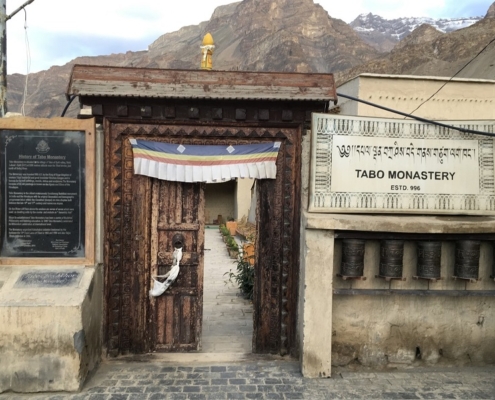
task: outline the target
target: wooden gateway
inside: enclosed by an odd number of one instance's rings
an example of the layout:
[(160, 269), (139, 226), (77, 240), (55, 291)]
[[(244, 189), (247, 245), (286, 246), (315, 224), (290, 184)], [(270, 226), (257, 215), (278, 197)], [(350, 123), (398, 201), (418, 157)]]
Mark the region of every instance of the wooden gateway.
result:
[[(299, 270), (301, 197), (301, 141), (311, 123), (311, 112), (326, 112), (329, 101), (337, 100), (332, 74), (266, 73), (223, 71), (169, 70), (75, 65), (73, 69), (67, 91), (67, 98), (78, 94), (81, 105), (90, 107), (92, 116), (104, 127), (104, 181), (105, 193), (104, 210), (105, 312), (104, 341), (109, 355), (158, 351), (184, 351), (199, 350), (201, 343), (203, 285), (204, 203), (204, 183), (187, 183), (162, 180), (134, 174), (132, 149), (129, 138), (187, 145), (233, 145), (261, 143), (272, 141), (281, 142), (276, 162), (276, 179), (259, 179), (257, 186), (258, 247), (255, 262), (254, 317), (253, 352), (298, 355), (296, 329)], [(151, 276), (164, 273), (172, 261), (173, 240), (183, 240), (180, 278), (161, 297), (150, 299)]]

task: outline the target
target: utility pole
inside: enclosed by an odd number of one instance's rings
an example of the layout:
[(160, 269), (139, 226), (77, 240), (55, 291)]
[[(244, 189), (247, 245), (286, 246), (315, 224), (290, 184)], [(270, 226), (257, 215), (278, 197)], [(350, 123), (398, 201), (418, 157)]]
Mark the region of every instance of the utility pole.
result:
[(7, 35), (6, 22), (20, 11), (30, 4), (36, 0), (30, 0), (26, 1), (23, 5), (18, 8), (11, 14), (7, 17), (6, 8), (6, 0), (0, 0), (0, 118), (4, 117), (7, 111), (6, 97), (7, 93)]

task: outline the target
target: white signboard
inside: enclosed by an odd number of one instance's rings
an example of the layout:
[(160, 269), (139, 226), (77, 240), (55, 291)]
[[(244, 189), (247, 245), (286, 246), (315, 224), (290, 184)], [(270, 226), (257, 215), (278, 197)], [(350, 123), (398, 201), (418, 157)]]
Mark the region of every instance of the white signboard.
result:
[[(313, 114), (312, 169), (310, 211), (317, 212), (387, 212), (449, 214), (495, 214), (494, 168), (494, 140), (489, 137), (463, 133), (429, 124), (411, 121), (337, 116), (322, 114)], [(448, 122), (453, 125), (461, 125), (470, 129), (494, 133), (495, 122), (464, 122)]]
[(352, 137), (340, 135), (334, 135), (332, 153), (332, 172), (331, 192), (371, 192), (376, 193), (400, 191), (433, 194), (479, 194), (478, 142), (474, 140), (458, 141), (447, 141), (427, 139), (401, 139), (358, 137)]

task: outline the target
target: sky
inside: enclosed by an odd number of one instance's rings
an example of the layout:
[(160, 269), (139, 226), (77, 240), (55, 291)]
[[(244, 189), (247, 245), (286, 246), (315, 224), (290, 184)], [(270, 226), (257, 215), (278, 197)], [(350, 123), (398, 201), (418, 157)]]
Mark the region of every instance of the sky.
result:
[[(48, 69), (54, 65), (62, 65), (79, 56), (92, 56), (143, 50), (162, 34), (175, 31), (184, 26), (197, 24), (209, 20), (215, 8), (221, 5), (230, 4), (232, 0), (98, 0), (36, 0), (7, 21), (7, 74), (37, 72)], [(362, 13), (372, 13), (389, 19), (399, 17), (423, 17), (442, 18), (484, 16), (494, 0), (420, 0), (408, 1), (386, 0), (350, 0), (346, 1), (326, 0), (313, 0), (326, 10), (331, 17), (341, 19), (349, 23)], [(7, 16), (24, 4), (27, 0), (6, 0)]]

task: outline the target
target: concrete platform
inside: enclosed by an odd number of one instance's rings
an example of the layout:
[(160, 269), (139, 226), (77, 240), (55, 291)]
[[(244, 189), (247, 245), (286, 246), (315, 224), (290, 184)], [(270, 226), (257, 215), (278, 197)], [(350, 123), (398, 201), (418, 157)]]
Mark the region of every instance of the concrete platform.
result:
[(53, 391), (79, 391), (89, 372), (97, 366), (101, 357), (102, 280), (100, 268), (67, 266), (47, 267), (4, 267), (0, 268), (0, 357), (0, 393), (6, 391), (30, 392)]

